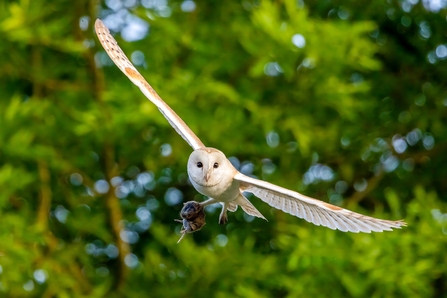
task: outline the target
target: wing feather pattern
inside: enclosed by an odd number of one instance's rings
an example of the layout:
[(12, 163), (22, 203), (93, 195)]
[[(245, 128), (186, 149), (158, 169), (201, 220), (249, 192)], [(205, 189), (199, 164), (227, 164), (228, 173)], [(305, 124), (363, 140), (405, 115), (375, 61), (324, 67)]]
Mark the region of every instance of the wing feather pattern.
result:
[(311, 223), (327, 227), (334, 230), (337, 229), (344, 232), (352, 232), (356, 233), (361, 232), (369, 233), (372, 231), (376, 232), (389, 231), (407, 225), (402, 221), (394, 221), (379, 219), (363, 215), (305, 196), (301, 194), (264, 181), (249, 177), (241, 173), (237, 173), (234, 179), (240, 181), (242, 191), (250, 192), (271, 206), (297, 217), (302, 218)]
[(156, 92), (137, 70), (124, 53), (116, 41), (110, 33), (108, 29), (101, 20), (97, 19), (95, 23), (95, 30), (99, 40), (109, 56), (116, 65), (142, 92), (151, 102), (157, 106), (160, 111), (170, 124), (176, 131), (194, 150), (205, 147), (203, 143), (199, 139), (179, 116), (162, 100)]

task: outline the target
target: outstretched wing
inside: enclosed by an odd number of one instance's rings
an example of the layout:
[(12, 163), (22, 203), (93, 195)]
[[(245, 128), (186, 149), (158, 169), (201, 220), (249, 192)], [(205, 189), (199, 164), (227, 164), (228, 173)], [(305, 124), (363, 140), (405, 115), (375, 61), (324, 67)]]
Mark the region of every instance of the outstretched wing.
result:
[(290, 214), (296, 216), (314, 224), (324, 226), (334, 230), (337, 229), (346, 232), (362, 232), (369, 233), (372, 231), (377, 232), (388, 231), (392, 231), (392, 228), (400, 228), (407, 225), (402, 221), (394, 221), (378, 219), (366, 216), (317, 200), (267, 182), (246, 176), (241, 173), (237, 173), (234, 179), (240, 181), (241, 185), (241, 190), (252, 193), (271, 206)]
[(109, 56), (116, 65), (135, 85), (139, 87), (143, 94), (153, 103), (157, 106), (160, 111), (179, 135), (181, 135), (194, 150), (205, 147), (203, 143), (199, 139), (179, 116), (164, 102), (128, 59), (116, 41), (110, 33), (108, 29), (101, 20), (97, 19), (95, 23), (95, 30), (99, 40)]

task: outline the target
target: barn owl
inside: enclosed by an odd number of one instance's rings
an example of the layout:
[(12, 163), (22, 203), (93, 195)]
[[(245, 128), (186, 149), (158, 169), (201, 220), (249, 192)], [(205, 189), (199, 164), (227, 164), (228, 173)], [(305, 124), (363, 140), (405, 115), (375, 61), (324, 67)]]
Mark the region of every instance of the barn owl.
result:
[(244, 175), (235, 168), (221, 151), (205, 146), (201, 141), (185, 123), (159, 96), (133, 65), (126, 56), (101, 20), (97, 19), (95, 23), (95, 31), (104, 49), (116, 65), (141, 91), (160, 111), (175, 130), (193, 149), (188, 161), (187, 170), (191, 183), (198, 192), (210, 198), (199, 204), (203, 206), (218, 203), (222, 204), (222, 210), (219, 217), (219, 223), (224, 224), (228, 221), (227, 210), (234, 212), (239, 205), (248, 215), (266, 219), (245, 196), (242, 192), (250, 192), (263, 201), (273, 207), (314, 224), (324, 226), (334, 230), (369, 233), (374, 232), (390, 231), (394, 228), (400, 228), (407, 224), (402, 221), (395, 221), (379, 219), (359, 214), (304, 195), (273, 184)]

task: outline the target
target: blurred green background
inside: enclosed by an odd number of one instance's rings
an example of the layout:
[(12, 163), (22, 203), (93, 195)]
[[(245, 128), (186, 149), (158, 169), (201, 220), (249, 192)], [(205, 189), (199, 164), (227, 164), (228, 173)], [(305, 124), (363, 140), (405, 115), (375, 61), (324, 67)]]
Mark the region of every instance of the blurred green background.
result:
[[(10, 297), (433, 297), (447, 297), (447, 48), (446, 1), (425, 0), (319, 1), (210, 1), (126, 0), (88, 1), (1, 0), (0, 9), (0, 296)], [(251, 196), (251, 200), (270, 222), (245, 216), (241, 210), (230, 214), (229, 225), (217, 225), (219, 208), (207, 207), (207, 226), (178, 243), (180, 224), (173, 222), (185, 201), (205, 199), (189, 184), (185, 165), (191, 149), (156, 109), (107, 57), (94, 34), (93, 23), (98, 16), (109, 27), (128, 56), (166, 102), (185, 120), (207, 146), (220, 148), (242, 172), (364, 214), (390, 220), (405, 219), (409, 227), (392, 232), (369, 234), (345, 233), (315, 226), (276, 210)]]

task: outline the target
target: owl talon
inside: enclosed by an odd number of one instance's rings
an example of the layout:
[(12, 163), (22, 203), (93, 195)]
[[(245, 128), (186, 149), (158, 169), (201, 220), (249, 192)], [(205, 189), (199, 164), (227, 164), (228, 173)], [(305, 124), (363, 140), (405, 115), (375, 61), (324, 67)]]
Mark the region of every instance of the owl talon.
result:
[(220, 225), (224, 225), (228, 222), (228, 218), (225, 213), (225, 216), (223, 216), (219, 217), (219, 223)]
[(227, 209), (228, 205), (226, 204), (225, 203), (222, 207), (222, 210), (219, 217), (219, 224), (222, 225), (226, 224), (228, 222)]

